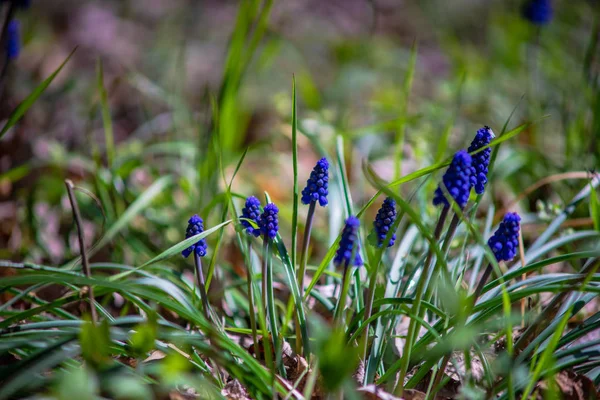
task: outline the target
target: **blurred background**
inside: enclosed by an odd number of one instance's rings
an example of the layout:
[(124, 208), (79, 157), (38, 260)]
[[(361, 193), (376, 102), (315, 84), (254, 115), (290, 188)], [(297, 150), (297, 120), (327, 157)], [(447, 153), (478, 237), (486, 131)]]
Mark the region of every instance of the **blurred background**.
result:
[[(323, 156), (344, 158), (355, 205), (362, 206), (374, 192), (363, 177), (362, 162), (368, 162), (385, 180), (392, 180), (451, 156), (454, 151), (467, 147), (478, 128), (487, 124), (498, 134), (529, 122), (526, 130), (502, 145), (485, 200), (500, 209), (510, 205), (525, 188), (552, 174), (573, 174), (535, 190), (517, 206), (536, 217), (524, 232), (533, 232), (585, 185), (586, 173), (598, 167), (600, 126), (599, 54), (600, 2), (579, 0), (552, 1), (547, 15), (532, 15), (522, 0), (326, 0), (262, 1), (123, 0), (32, 0), (29, 6), (16, 9), (12, 17), (19, 21), (20, 50), (9, 62), (1, 87), (0, 120), (5, 121), (13, 110), (77, 48), (70, 60), (23, 118), (0, 141), (0, 257), (58, 265), (78, 255), (78, 246), (63, 179), (72, 178), (82, 191), (80, 198), (88, 246), (95, 245), (92, 258), (139, 264), (182, 238), (188, 215), (199, 212), (213, 226), (223, 218), (222, 194), (246, 148), (250, 148), (231, 189), (242, 196), (267, 192), (281, 206), (283, 231), (290, 226), (292, 177), (291, 148), (292, 77), (296, 79), (298, 108), (300, 183), (304, 182), (316, 160)], [(435, 212), (429, 201), (440, 174), (397, 187), (406, 197), (423, 184), (415, 200), (427, 221)], [(317, 223), (336, 235), (344, 211), (334, 204)], [(232, 250), (224, 254), (234, 266), (242, 257)], [(574, 224), (592, 225), (585, 209)], [(327, 250), (328, 232), (316, 230), (325, 244), (314, 252)], [(10, 2), (0, 2), (6, 15)]]

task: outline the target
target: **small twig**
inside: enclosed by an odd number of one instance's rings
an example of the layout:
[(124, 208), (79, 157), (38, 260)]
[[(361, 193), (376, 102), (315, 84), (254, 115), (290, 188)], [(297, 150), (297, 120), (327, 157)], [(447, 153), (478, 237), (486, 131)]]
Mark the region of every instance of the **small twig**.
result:
[[(67, 191), (78, 233), (78, 237), (83, 269), (87, 278), (91, 279), (91, 272), (85, 248), (84, 233), (82, 225), (80, 212), (77, 201), (74, 194), (74, 185), (72, 181), (66, 178), (65, 183)], [(90, 307), (90, 311), (93, 323), (96, 324), (98, 320), (95, 304), (93, 289), (91, 285), (87, 285)]]

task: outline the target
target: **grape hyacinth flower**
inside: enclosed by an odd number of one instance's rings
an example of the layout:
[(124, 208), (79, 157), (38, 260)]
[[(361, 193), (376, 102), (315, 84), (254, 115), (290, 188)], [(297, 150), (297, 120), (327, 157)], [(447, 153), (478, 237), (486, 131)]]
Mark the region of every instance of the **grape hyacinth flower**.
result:
[(360, 224), (359, 219), (354, 216), (350, 216), (346, 221), (345, 226), (343, 229), (339, 246), (333, 261), (336, 266), (342, 266), (346, 267), (351, 266), (362, 266), (363, 262), (359, 252), (358, 231)]
[(272, 239), (276, 237), (278, 232), (278, 207), (274, 203), (270, 203), (265, 206), (262, 214), (259, 219), (259, 225), (261, 234), (264, 236), (265, 240)]
[[(396, 218), (397, 214), (395, 207), (396, 203), (391, 197), (387, 197), (384, 201), (376, 216), (374, 223), (374, 228), (377, 239), (377, 247), (381, 247), (387, 236), (390, 229)], [(387, 247), (391, 247), (394, 243), (396, 239), (396, 234), (393, 234), (387, 244)]]
[(511, 261), (516, 255), (519, 244), (520, 216), (516, 213), (507, 213), (504, 217), (498, 228), (493, 235), (488, 241), (488, 245), (492, 250), (498, 262), (503, 261)]
[[(472, 158), (465, 150), (460, 150), (455, 154), (451, 163), (443, 177), (443, 184), (450, 195), (461, 209), (465, 207), (469, 198), (471, 188), (475, 183), (474, 169), (472, 165)], [(447, 208), (450, 204), (440, 185), (434, 193), (433, 206), (443, 205)]]
[[(195, 213), (188, 221), (188, 226), (186, 230), (186, 239), (201, 233), (204, 231), (203, 220)], [(182, 251), (182, 255), (186, 258), (194, 251), (198, 256), (203, 257), (207, 254), (207, 246), (206, 239), (200, 239), (199, 241)]]
[(7, 58), (10, 60), (14, 60), (19, 56), (20, 52), (21, 45), (20, 38), (20, 31), (19, 20), (14, 19), (9, 21), (6, 30), (7, 37), (6, 46)]
[(326, 158), (322, 158), (317, 163), (312, 171), (305, 187), (302, 191), (302, 197), (301, 199), (302, 203), (307, 205), (318, 201), (321, 207), (325, 207), (328, 203), (327, 197), (328, 193), (328, 176), (329, 164)]
[[(474, 169), (476, 182), (474, 186), (475, 191), (477, 194), (481, 194), (485, 191), (485, 186), (488, 181), (487, 176), (491, 152), (491, 148), (488, 147), (472, 155), (472, 165)], [(485, 146), (489, 145), (491, 141), (495, 136), (493, 132), (489, 126), (485, 126), (478, 130), (467, 151), (471, 153), (480, 149)]]
[[(201, 257), (204, 257), (207, 253), (207, 246), (206, 239), (200, 239), (199, 241), (182, 251), (182, 255), (186, 258), (191, 254), (194, 253), (194, 259), (196, 270), (196, 277), (202, 303), (204, 315), (207, 320), (210, 320), (210, 309), (202, 266)], [(186, 239), (201, 233), (204, 231), (203, 219), (196, 214), (188, 220), (188, 226), (186, 230)]]
[[(260, 212), (260, 202), (255, 196), (251, 196), (246, 199), (245, 206), (242, 210), (242, 213), (241, 217), (253, 221), (259, 226)], [(245, 229), (248, 234), (257, 237), (261, 235), (260, 227), (254, 228), (250, 222), (243, 220), (242, 219), (241, 224), (247, 229)]]
[(553, 10), (551, 0), (530, 0), (524, 5), (523, 10), (523, 17), (534, 25), (540, 26), (548, 24), (552, 20), (553, 14)]

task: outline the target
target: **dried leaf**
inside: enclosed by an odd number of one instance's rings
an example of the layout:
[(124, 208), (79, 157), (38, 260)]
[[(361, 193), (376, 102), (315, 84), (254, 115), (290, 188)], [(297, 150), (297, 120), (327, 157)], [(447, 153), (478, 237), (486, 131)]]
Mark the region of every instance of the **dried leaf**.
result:
[(250, 400), (249, 394), (245, 388), (241, 384), (238, 380), (230, 380), (225, 386), (221, 392), (223, 396), (229, 400)]
[[(374, 384), (369, 385), (365, 386), (358, 389), (358, 392), (364, 393), (364, 399), (367, 400), (403, 400), (403, 399), (386, 392), (378, 387)], [(417, 399), (419, 398), (414, 398)]]

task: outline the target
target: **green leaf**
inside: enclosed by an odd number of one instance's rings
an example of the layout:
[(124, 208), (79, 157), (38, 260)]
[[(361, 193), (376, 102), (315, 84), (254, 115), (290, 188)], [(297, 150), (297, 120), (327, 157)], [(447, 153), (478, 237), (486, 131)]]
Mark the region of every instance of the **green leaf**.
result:
[(133, 269), (110, 277), (111, 280), (117, 280), (130, 274), (138, 270), (146, 267), (150, 265), (167, 259), (175, 255), (180, 254), (183, 250), (202, 239), (217, 231), (232, 222), (228, 220), (224, 222), (204, 231), (199, 234), (186, 239), (171, 247), (145, 263), (140, 266)]
[(160, 178), (144, 191), (125, 211), (117, 221), (108, 229), (106, 233), (94, 248), (90, 251), (88, 256), (90, 257), (97, 251), (107, 244), (120, 232), (143, 210), (150, 205), (153, 200), (162, 193), (172, 184), (173, 180), (172, 176), (165, 176)]
[(92, 365), (96, 367), (100, 367), (110, 362), (110, 348), (111, 344), (109, 326), (107, 320), (103, 320), (99, 325), (95, 325), (91, 322), (87, 322), (81, 327), (81, 331), (79, 337), (81, 348), (83, 358)]
[(142, 357), (144, 356), (155, 347), (155, 340), (157, 336), (157, 317), (156, 313), (149, 313), (147, 323), (140, 324), (133, 329), (134, 332), (129, 339), (130, 344), (133, 354), (137, 357)]
[(600, 231), (600, 200), (598, 199), (598, 195), (595, 189), (590, 185), (590, 201), (589, 205), (590, 209), (590, 215), (592, 219), (594, 228), (595, 230)]
[(6, 132), (20, 120), (26, 112), (33, 104), (44, 92), (63, 68), (73, 55), (77, 48), (75, 48), (55, 71), (47, 78), (24, 100), (15, 108), (9, 117), (8, 120), (0, 132), (0, 140), (6, 133)]
[(103, 74), (103, 65), (101, 59), (99, 59), (97, 65), (97, 89), (100, 95), (100, 105), (104, 129), (107, 159), (109, 168), (113, 165), (113, 161), (115, 157), (114, 136), (111, 115), (108, 103), (108, 95), (104, 85)]

